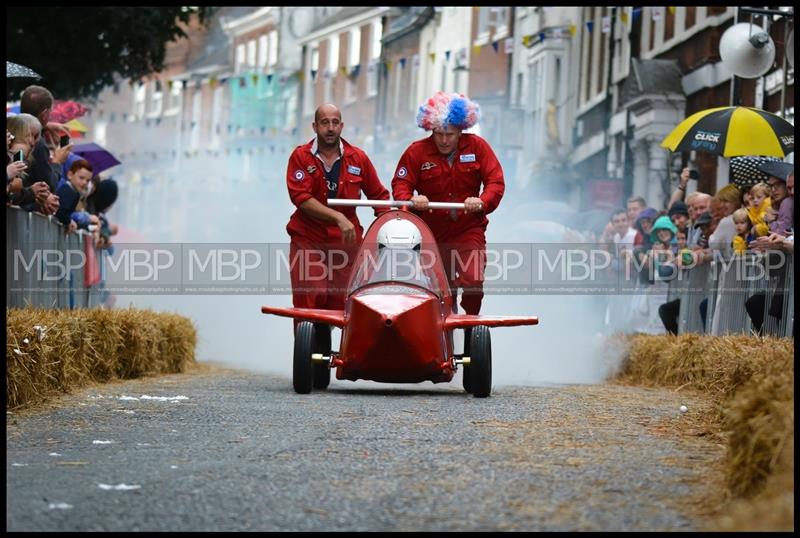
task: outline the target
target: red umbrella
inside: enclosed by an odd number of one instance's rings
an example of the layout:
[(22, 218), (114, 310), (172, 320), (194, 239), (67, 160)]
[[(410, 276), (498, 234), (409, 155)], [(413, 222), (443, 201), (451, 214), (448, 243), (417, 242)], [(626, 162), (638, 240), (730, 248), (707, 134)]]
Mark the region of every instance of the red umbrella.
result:
[(49, 120), (60, 123), (65, 123), (82, 116), (89, 110), (82, 105), (74, 101), (59, 101), (55, 101), (50, 113)]

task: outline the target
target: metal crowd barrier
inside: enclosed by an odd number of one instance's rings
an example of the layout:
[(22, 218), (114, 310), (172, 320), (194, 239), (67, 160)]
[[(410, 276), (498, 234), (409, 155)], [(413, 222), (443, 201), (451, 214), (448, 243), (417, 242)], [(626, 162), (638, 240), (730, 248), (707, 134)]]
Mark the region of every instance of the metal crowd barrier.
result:
[[(682, 270), (679, 278), (672, 279), (669, 286), (668, 301), (680, 299), (678, 322), (678, 334), (690, 332), (717, 335), (751, 333), (793, 338), (794, 309), (793, 255), (781, 252), (760, 253), (748, 252), (742, 255), (726, 260), (717, 259), (708, 264)], [(706, 321), (703, 325), (700, 305), (706, 299)], [(753, 320), (760, 317), (760, 323)]]
[(700, 333), (707, 331), (701, 311), (701, 305), (705, 299), (707, 306), (712, 300), (712, 293), (710, 265), (706, 264), (687, 269), (682, 269), (680, 274), (683, 282), (679, 280), (670, 283), (670, 289), (677, 288), (675, 298), (680, 298), (680, 306), (678, 320), (678, 334), (689, 332)]
[[(100, 294), (105, 275), (104, 266), (104, 252), (100, 249), (95, 249), (102, 276), (101, 283), (88, 288), (84, 286), (84, 270), (82, 264), (71, 268), (68, 257), (70, 252), (83, 252), (83, 236), (88, 233), (82, 230), (71, 234), (65, 234), (63, 225), (53, 217), (27, 211), (15, 206), (6, 206), (6, 235), (7, 243), (6, 262), (7, 270), (6, 303), (8, 307), (22, 307), (29, 306), (71, 309), (101, 305)], [(65, 263), (56, 263), (59, 259)], [(65, 272), (64, 267), (71, 269)]]
[(794, 319), (793, 256), (785, 253), (780, 257), (777, 253), (771, 253), (763, 258), (765, 270), (767, 274), (766, 285), (764, 290), (765, 296), (763, 311), (763, 334), (789, 337), (793, 337)]

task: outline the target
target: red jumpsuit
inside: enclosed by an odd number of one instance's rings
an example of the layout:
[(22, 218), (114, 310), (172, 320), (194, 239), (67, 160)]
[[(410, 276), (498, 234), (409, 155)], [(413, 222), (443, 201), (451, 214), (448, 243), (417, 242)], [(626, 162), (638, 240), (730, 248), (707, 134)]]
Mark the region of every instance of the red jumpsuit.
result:
[[(290, 236), (290, 271), (293, 293), (293, 305), (300, 308), (343, 309), (347, 282), (359, 244), (364, 235), (354, 207), (336, 207), (355, 225), (356, 239), (355, 244), (345, 245), (342, 240), (340, 229), (336, 224), (325, 222), (305, 214), (298, 206), (312, 197), (327, 207), (328, 191), (322, 160), (311, 152), (314, 138), (309, 143), (296, 147), (289, 159), (286, 181), (291, 202), (299, 208), (292, 214), (286, 228)], [(343, 151), (337, 193), (337, 199), (360, 199), (362, 190), (371, 200), (389, 200), (389, 192), (380, 181), (370, 160), (362, 150), (341, 139)], [(382, 208), (375, 211), (376, 215), (388, 209)]]
[(502, 167), (488, 143), (479, 136), (472, 134), (462, 134), (451, 167), (446, 156), (440, 153), (431, 137), (412, 143), (400, 158), (392, 183), (392, 191), (394, 200), (410, 200), (416, 190), (418, 194), (426, 196), (431, 202), (462, 202), (469, 197), (478, 197), (482, 200), (484, 209), (482, 213), (466, 214), (462, 211), (448, 210), (431, 210), (420, 215), (430, 227), (437, 241), (454, 296), (457, 286), (464, 289), (461, 305), (467, 314), (479, 315), (483, 292), (483, 285), (485, 262), (485, 232), (488, 221), (486, 215), (496, 209), (499, 204), (505, 189)]

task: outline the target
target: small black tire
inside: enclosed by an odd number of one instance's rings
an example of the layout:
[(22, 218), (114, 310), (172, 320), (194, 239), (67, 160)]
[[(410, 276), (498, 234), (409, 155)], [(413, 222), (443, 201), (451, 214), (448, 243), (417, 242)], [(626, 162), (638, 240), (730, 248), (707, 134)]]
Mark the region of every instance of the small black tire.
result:
[(311, 393), (313, 376), (312, 361), (311, 354), (312, 356), (314, 341), (314, 327), (312, 323), (307, 321), (302, 321), (296, 326), (293, 359), (293, 386), (296, 393), (303, 394)]
[[(314, 353), (319, 353), (329, 357), (331, 353), (331, 326), (321, 323), (316, 323), (314, 326), (315, 337), (314, 344)], [(328, 364), (321, 362), (313, 362), (313, 388), (319, 390), (324, 390), (329, 386), (331, 369)]]
[[(464, 389), (468, 394), (472, 394), (472, 385), (470, 373), (470, 364), (462, 364), (462, 384)], [(469, 357), (470, 355), (471, 328), (466, 328), (464, 331), (464, 336), (463, 357)]]
[(492, 380), (492, 373), (491, 340), (488, 326), (478, 326), (473, 328), (470, 341), (470, 380), (473, 391), (473, 395), (478, 398), (484, 398), (489, 396), (491, 392)]

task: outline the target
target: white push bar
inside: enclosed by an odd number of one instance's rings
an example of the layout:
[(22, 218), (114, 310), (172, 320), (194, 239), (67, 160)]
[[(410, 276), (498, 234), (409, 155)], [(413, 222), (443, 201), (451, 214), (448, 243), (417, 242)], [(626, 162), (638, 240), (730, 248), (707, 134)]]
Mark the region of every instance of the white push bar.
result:
[[(337, 206), (344, 207), (409, 207), (413, 205), (412, 201), (386, 200), (363, 200), (341, 199), (328, 199), (328, 205), (333, 207)], [(429, 209), (464, 209), (464, 203), (434, 202), (429, 202)]]

